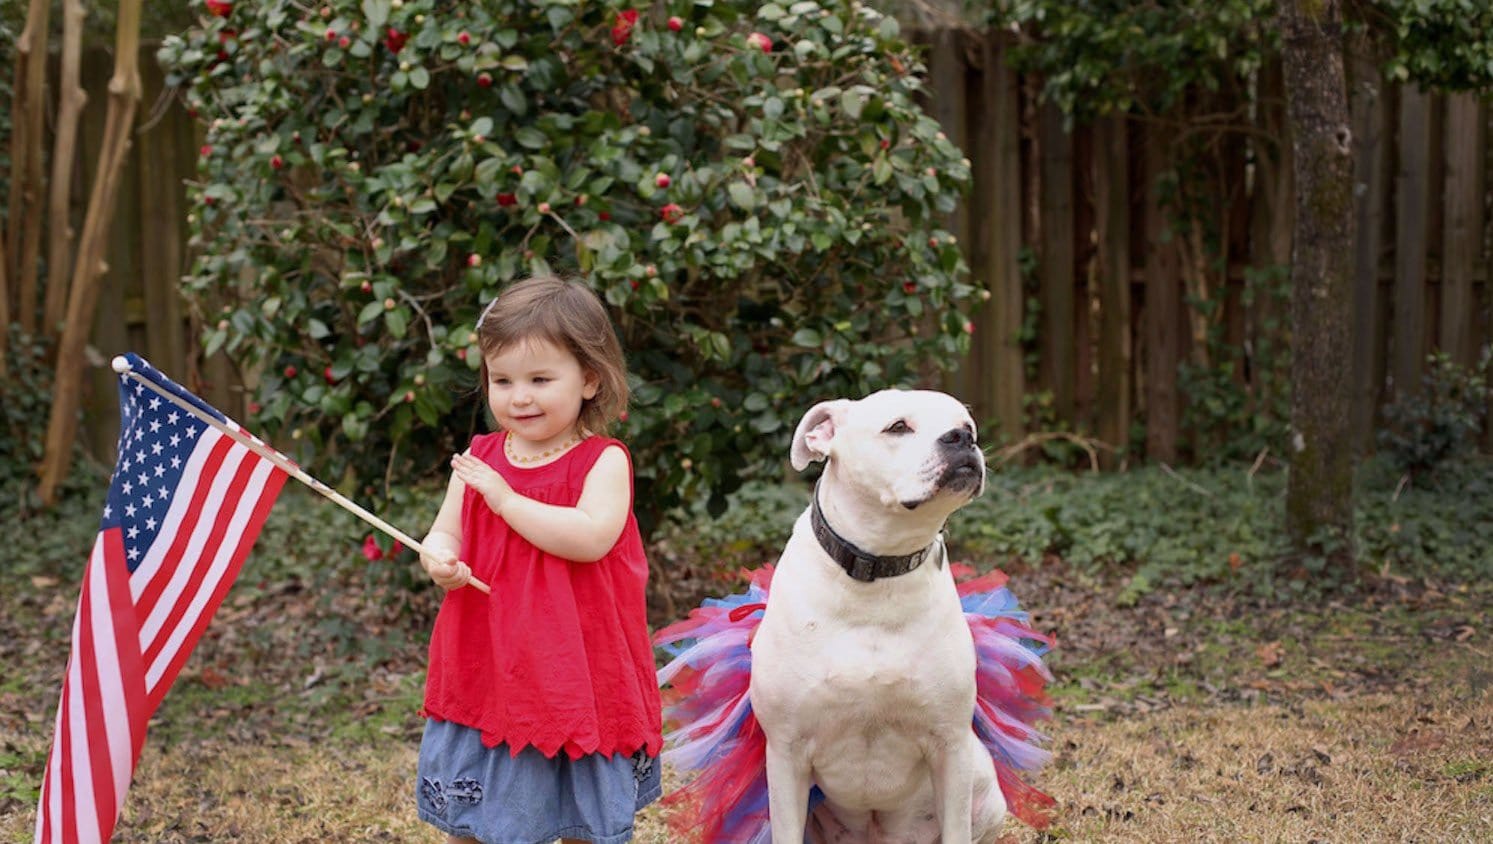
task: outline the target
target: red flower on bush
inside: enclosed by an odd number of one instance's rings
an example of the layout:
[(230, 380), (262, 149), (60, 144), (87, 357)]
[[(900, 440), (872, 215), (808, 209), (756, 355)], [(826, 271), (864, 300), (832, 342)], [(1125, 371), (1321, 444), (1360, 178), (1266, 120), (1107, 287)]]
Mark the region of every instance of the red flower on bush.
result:
[(759, 49), (764, 53), (771, 53), (773, 48), (773, 41), (767, 36), (759, 32), (752, 32), (746, 39), (748, 44)]
[(665, 223), (672, 224), (678, 221), (683, 215), (683, 210), (678, 204), (670, 203), (663, 206), (660, 210), (660, 215)]
[(381, 559), (394, 559), (405, 547), (396, 539), (388, 552), (384, 552), (379, 546), (374, 535), (369, 534), (362, 545), (361, 554), (369, 561), (377, 561)]
[(502, 207), (508, 207), (516, 204), (516, 195), (512, 193), (499, 193), (496, 197), (498, 205)]
[(233, 3), (226, 0), (205, 0), (205, 6), (207, 10), (211, 15), (222, 18), (226, 18), (232, 13)]
[(401, 51), (407, 41), (408, 35), (400, 32), (393, 27), (389, 27), (386, 31), (385, 45), (392, 53), (397, 54)]
[(615, 24), (610, 31), (614, 45), (621, 46), (627, 42), (639, 18), (639, 12), (633, 8), (618, 12)]

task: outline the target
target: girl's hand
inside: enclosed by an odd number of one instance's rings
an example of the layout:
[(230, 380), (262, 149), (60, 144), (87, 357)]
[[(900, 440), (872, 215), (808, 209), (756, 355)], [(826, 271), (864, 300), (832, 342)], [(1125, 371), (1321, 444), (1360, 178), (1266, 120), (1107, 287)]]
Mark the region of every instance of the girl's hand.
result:
[(421, 555), (421, 562), (427, 573), (437, 585), (448, 591), (465, 586), (471, 580), (471, 569), (467, 564), (458, 560), (454, 554), (443, 550)]
[(501, 513), (503, 503), (512, 492), (511, 488), (498, 472), (481, 460), (464, 453), (453, 456), (451, 463), (454, 473), (465, 485), (481, 494), (491, 510), (495, 513)]

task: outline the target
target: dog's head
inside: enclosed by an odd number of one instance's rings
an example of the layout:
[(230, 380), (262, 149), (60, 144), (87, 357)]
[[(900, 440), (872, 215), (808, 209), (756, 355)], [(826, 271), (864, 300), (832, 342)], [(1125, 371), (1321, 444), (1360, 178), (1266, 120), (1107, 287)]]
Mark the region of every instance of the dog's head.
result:
[(818, 459), (828, 460), (827, 474), (854, 488), (862, 499), (876, 500), (887, 510), (914, 511), (941, 519), (983, 492), (985, 480), (984, 458), (976, 443), (975, 424), (964, 405), (951, 396), (939, 392), (883, 390), (857, 401), (841, 399), (817, 404), (800, 421), (793, 439), (790, 462), (799, 471)]

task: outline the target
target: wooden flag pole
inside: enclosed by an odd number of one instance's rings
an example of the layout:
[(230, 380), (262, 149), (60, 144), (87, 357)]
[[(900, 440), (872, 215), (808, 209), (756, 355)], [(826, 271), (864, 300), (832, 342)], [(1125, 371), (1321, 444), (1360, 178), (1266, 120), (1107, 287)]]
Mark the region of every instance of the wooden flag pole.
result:
[[(239, 430), (234, 430), (201, 410), (134, 372), (125, 357), (117, 356), (111, 361), (114, 371), (143, 385), (265, 459), (325, 497), (352, 513), (373, 527), (396, 539), (419, 554), (425, 553), (423, 547), (419, 542), (308, 474), (278, 451)], [(490, 587), (474, 576), (467, 583), (485, 594), (490, 594)]]

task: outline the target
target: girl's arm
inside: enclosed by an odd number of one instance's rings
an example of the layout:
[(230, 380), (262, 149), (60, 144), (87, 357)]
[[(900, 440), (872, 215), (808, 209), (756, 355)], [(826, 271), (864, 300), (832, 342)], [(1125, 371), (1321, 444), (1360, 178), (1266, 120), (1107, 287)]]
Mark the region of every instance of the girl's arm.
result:
[(463, 586), (470, 580), (471, 572), (467, 564), (458, 559), (462, 535), (461, 512), (464, 486), (459, 478), (453, 475), (437, 516), (427, 536), (421, 541), (424, 551), (420, 557), (422, 565), (429, 576), (442, 588), (449, 590)]
[(614, 445), (604, 450), (587, 475), (580, 498), (575, 507), (563, 507), (543, 503), (514, 492), (497, 472), (480, 460), (467, 454), (456, 455), (451, 461), (456, 477), (482, 494), (492, 510), (501, 515), (511, 528), (540, 549), (552, 555), (576, 562), (594, 562), (602, 558), (616, 543), (626, 523), (630, 501), (631, 482), (628, 461), (622, 449)]

